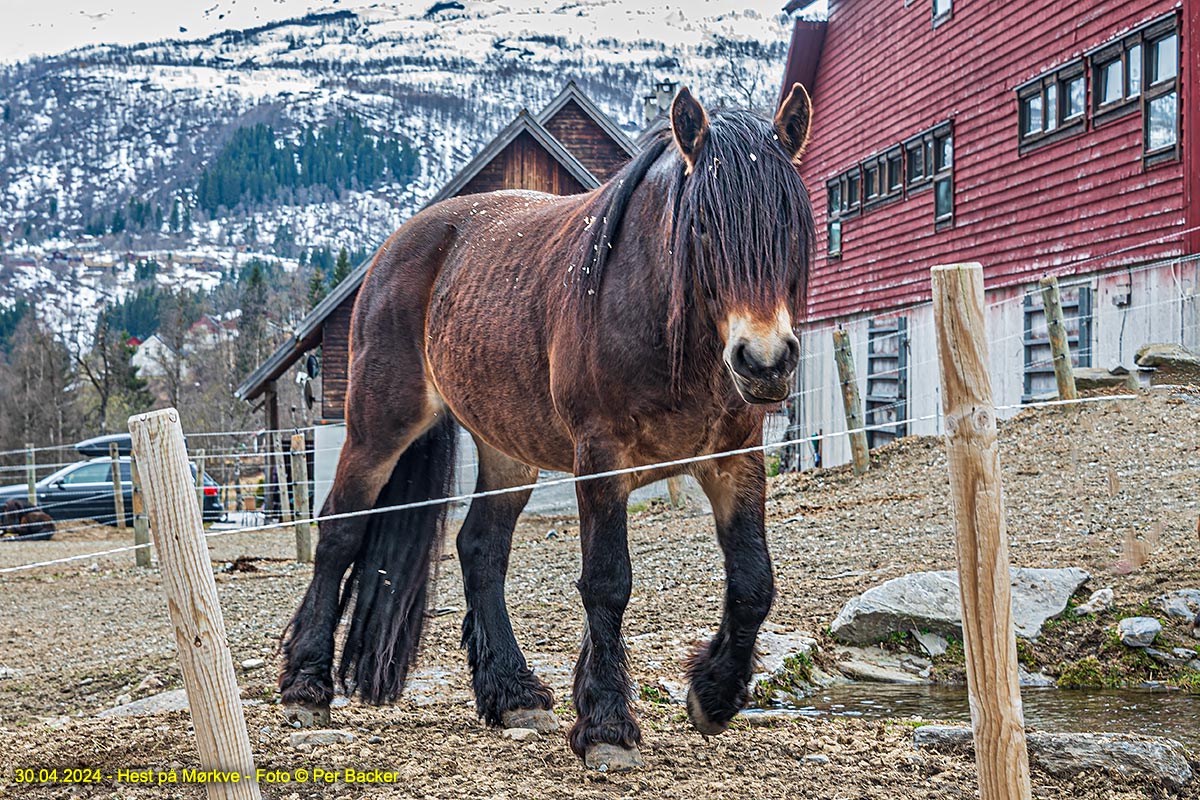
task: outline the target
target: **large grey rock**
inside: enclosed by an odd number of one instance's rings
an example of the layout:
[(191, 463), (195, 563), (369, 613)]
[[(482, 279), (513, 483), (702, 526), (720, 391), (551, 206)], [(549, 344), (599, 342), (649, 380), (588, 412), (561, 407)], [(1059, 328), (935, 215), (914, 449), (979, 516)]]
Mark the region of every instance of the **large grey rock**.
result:
[(1190, 372), (1200, 370), (1200, 357), (1180, 345), (1171, 343), (1148, 343), (1139, 348), (1134, 357), (1135, 364), (1140, 367), (1149, 368), (1154, 368), (1166, 371), (1179, 371)]
[(1146, 648), (1153, 644), (1162, 627), (1156, 618), (1148, 617), (1129, 617), (1119, 621), (1117, 630), (1121, 643), (1131, 647)]
[[(833, 634), (844, 641), (862, 644), (878, 641), (895, 632), (906, 632), (913, 629), (962, 638), (961, 609), (956, 571), (931, 571), (906, 575), (873, 587), (848, 602), (831, 626)], [(1073, 568), (1041, 569), (1018, 568), (1012, 570), (1012, 604), (1017, 636), (1032, 639), (1038, 636), (1045, 621), (1062, 613), (1069, 598), (1091, 577), (1085, 570)]]
[(1168, 616), (1190, 620), (1194, 619), (1200, 611), (1200, 590), (1194, 589), (1180, 589), (1161, 596), (1154, 600), (1153, 604)]
[[(1184, 746), (1172, 739), (1121, 734), (1069, 733), (1047, 733), (1031, 732), (1026, 735), (1031, 763), (1043, 770), (1059, 777), (1069, 777), (1083, 772), (1102, 771), (1128, 778), (1140, 779), (1178, 789), (1191, 781), (1193, 776)], [(972, 730), (968, 727), (931, 725), (917, 728), (914, 732), (914, 744), (918, 747), (947, 748), (973, 748)]]

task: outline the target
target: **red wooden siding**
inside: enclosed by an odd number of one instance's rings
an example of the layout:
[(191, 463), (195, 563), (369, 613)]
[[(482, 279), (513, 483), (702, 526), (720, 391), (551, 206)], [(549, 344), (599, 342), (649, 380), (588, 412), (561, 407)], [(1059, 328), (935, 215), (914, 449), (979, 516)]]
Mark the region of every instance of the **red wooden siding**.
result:
[[(1095, 128), (1091, 123), (1091, 74), (1087, 70), (1088, 124), (1082, 133), (1019, 155), (1016, 87), (1142, 24), (1174, 12), (1177, 4), (1163, 0), (1130, 3), (1126, 0), (1036, 0), (1023, 4), (955, 0), (952, 17), (934, 29), (930, 0), (832, 0), (815, 86), (812, 140), (801, 164), (819, 225), (809, 298), (809, 318), (815, 320), (906, 305), (929, 299), (929, 266), (954, 261), (982, 261), (989, 287), (1030, 282), (1046, 272), (1077, 273), (1189, 252), (1184, 238), (1177, 235), (1186, 226), (1184, 166), (1180, 161), (1143, 167), (1140, 110)], [(950, 119), (954, 126), (954, 226), (935, 231), (931, 189), (843, 220), (841, 258), (826, 256), (827, 180), (869, 157)], [(1198, 93), (1191, 91), (1197, 63), (1186, 22), (1180, 22), (1180, 133), (1186, 158), (1196, 139), (1194, 120)], [(1196, 16), (1197, 0), (1187, 0), (1184, 15)]]
[(626, 163), (629, 157), (595, 121), (573, 100), (569, 100), (543, 126), (600, 181), (606, 181)]
[(339, 420), (344, 418), (344, 407), (348, 384), (348, 375), (350, 319), (357, 294), (357, 290), (340, 304), (325, 320), (322, 330), (322, 380), (321, 413), (323, 418), (329, 420)]
[(525, 189), (563, 195), (585, 192), (585, 188), (527, 132), (522, 132), (474, 177), (467, 184), (459, 194), (464, 195), (506, 189)]

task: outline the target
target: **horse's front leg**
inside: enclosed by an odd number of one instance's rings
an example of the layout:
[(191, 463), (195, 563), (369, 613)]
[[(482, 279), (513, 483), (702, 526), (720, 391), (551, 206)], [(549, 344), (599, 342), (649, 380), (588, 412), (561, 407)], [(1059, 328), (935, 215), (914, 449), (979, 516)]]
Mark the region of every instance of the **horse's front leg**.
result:
[(705, 735), (722, 733), (748, 700), (748, 685), (752, 676), (757, 633), (769, 610), (774, 596), (773, 574), (765, 538), (765, 475), (762, 454), (757, 452), (713, 461), (702, 467), (696, 474), (711, 502), (726, 570), (726, 591), (722, 618), (716, 635), (693, 656), (689, 668), (690, 686), (687, 703), (689, 717), (695, 728)]
[[(640, 730), (630, 710), (631, 687), (621, 629), (623, 617), (631, 592), (632, 576), (627, 540), (626, 511), (629, 489), (625, 481), (616, 477), (582, 481), (576, 484), (581, 526), (582, 574), (578, 586), (586, 613), (586, 628), (574, 678), (573, 698), (578, 718), (569, 734), (570, 747), (592, 768), (621, 771), (643, 766), (637, 746), (641, 740)], [(576, 461), (576, 474), (604, 471), (613, 467), (611, 460), (599, 459), (587, 446), (579, 446)]]

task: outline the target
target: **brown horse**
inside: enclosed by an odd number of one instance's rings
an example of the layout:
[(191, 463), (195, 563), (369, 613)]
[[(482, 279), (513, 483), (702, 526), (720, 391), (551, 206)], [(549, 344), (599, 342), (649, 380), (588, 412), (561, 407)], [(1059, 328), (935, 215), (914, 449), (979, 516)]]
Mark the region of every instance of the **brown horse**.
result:
[(55, 530), (53, 519), (38, 506), (32, 506), (23, 498), (15, 497), (5, 503), (0, 512), (0, 532), (25, 540), (42, 540), (51, 538)]
[[(791, 326), (802, 306), (813, 223), (809, 199), (795, 166), (807, 140), (811, 104), (798, 83), (770, 121), (745, 111), (707, 113), (685, 88), (674, 100), (669, 121), (647, 135), (642, 151), (606, 185), (588, 194), (560, 197), (515, 190), (453, 198), (414, 215), (382, 248), (362, 286), (353, 313), (346, 439), (323, 516), (448, 497), (457, 422), (473, 435), (479, 454), (479, 492), (533, 484), (541, 467), (582, 476), (760, 445), (765, 410), (787, 396), (800, 350)], [(570, 747), (590, 766), (616, 770), (641, 765), (620, 624), (632, 589), (625, 516), (629, 492), (638, 486), (683, 472), (694, 475), (711, 501), (728, 576), (719, 632), (690, 659), (688, 712), (695, 727), (705, 734), (721, 733), (746, 702), (757, 634), (775, 592), (764, 532), (765, 475), (761, 451), (577, 482), (583, 572), (578, 584), (587, 619), (572, 692), (578, 718), (569, 734)], [(354, 605), (338, 675), (344, 687), (377, 704), (397, 698), (416, 655), (425, 610), (426, 588), (442, 532), (444, 503), (322, 522), (313, 580), (286, 634), (280, 687), (290, 718), (309, 724), (326, 721), (331, 697), (335, 627), (351, 600)], [(503, 596), (512, 532), (531, 490), (475, 498), (457, 539), (467, 606), (462, 633), (479, 714), (488, 724), (556, 729), (552, 692), (531, 672), (514, 636)]]

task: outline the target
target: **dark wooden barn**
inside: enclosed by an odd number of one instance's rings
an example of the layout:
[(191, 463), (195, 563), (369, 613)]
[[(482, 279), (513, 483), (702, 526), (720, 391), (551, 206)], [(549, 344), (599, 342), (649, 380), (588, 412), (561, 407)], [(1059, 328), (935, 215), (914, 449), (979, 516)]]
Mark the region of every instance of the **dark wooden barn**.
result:
[[(524, 109), (430, 200), (430, 204), (455, 196), (505, 189), (525, 189), (557, 194), (583, 193), (598, 187), (636, 153), (636, 145), (572, 81), (536, 116)], [(235, 396), (248, 402), (262, 401), (267, 429), (279, 429), (280, 394), (297, 389), (289, 378), (301, 360), (320, 349), (320, 390), (317, 394), (319, 423), (314, 437), (316, 453), (314, 461), (317, 507), (323, 498), (322, 479), (331, 479), (341, 435), (347, 386), (350, 321), (358, 290), (372, 259), (360, 265), (303, 319), (293, 334), (236, 389)], [(392, 232), (379, 231), (381, 239)]]

